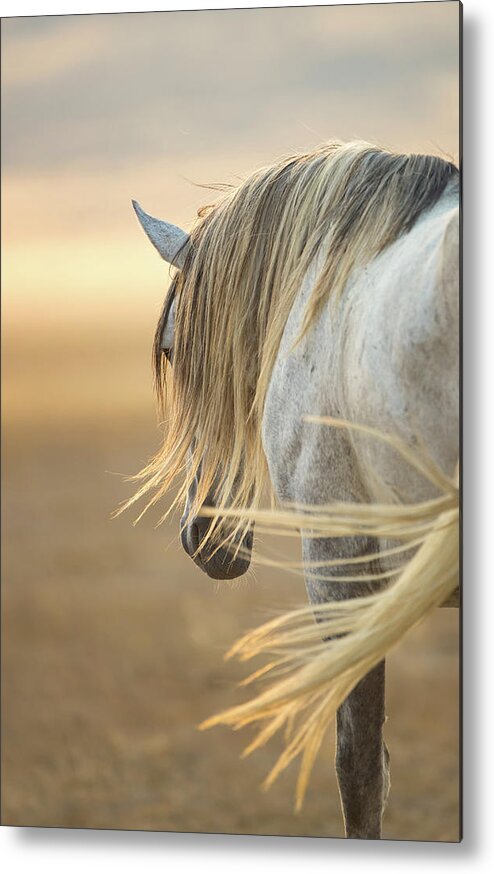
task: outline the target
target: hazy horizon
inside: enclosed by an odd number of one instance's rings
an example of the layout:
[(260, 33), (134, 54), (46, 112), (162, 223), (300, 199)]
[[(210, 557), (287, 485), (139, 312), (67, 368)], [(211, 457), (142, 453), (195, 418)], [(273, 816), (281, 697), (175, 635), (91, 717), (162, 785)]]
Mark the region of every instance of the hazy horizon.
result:
[(33, 329), (51, 334), (62, 325), (90, 328), (92, 324), (145, 324), (160, 308), (168, 272), (142, 235), (130, 206), (131, 197), (139, 200), (148, 211), (187, 227), (210, 194), (193, 183), (231, 182), (279, 155), (332, 138), (362, 138), (405, 151), (440, 152), (458, 158), (458, 2), (434, 3), (65, 16), (7, 19), (2, 21), (3, 301), (4, 337)]

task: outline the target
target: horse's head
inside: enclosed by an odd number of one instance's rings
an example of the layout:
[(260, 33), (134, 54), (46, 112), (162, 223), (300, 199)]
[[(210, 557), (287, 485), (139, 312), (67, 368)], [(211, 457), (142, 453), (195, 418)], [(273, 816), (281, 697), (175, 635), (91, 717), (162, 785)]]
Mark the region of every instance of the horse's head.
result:
[[(212, 578), (224, 580), (236, 578), (246, 573), (249, 568), (253, 537), (252, 529), (245, 534), (237, 535), (225, 545), (219, 546), (215, 538), (206, 539), (212, 522), (211, 517), (199, 513), (191, 516), (191, 509), (194, 505), (200, 479), (200, 466), (188, 490), (185, 509), (181, 521), (181, 541), (184, 549), (199, 568)], [(138, 218), (146, 234), (163, 259), (181, 271), (185, 265), (190, 243), (188, 234), (174, 225), (147, 215), (134, 200), (133, 205)], [(176, 302), (173, 292), (168, 299), (168, 305), (163, 312), (159, 323), (157, 341), (158, 355), (163, 355), (172, 364), (175, 335), (175, 320)], [(208, 493), (204, 506), (215, 507), (215, 488)]]

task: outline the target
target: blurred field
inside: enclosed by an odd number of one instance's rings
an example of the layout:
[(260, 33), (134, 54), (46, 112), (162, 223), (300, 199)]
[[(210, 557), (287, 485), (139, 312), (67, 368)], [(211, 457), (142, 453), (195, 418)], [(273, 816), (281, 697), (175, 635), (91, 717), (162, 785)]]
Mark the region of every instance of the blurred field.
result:
[[(333, 765), (333, 737), (328, 737), (313, 777), (303, 813), (293, 814), (294, 769), (283, 775), (267, 795), (258, 788), (280, 747), (277, 741), (245, 761), (239, 758), (249, 736), (222, 729), (201, 733), (195, 729), (200, 720), (241, 697), (235, 686), (243, 671), (222, 661), (222, 653), (243, 630), (263, 620), (270, 610), (304, 601), (303, 582), (276, 572), (257, 571), (257, 576), (234, 585), (212, 583), (186, 558), (177, 540), (177, 519), (157, 530), (151, 515), (133, 528), (131, 513), (112, 521), (109, 514), (131, 490), (117, 474), (135, 472), (158, 444), (148, 368), (151, 324), (136, 330), (132, 341), (101, 325), (99, 333), (73, 336), (10, 336), (4, 347), (3, 503), (2, 820), (7, 824), (294, 835), (343, 836)], [(443, 609), (412, 634), (389, 660), (387, 741), (392, 755), (392, 789), (384, 827), (386, 838), (456, 841), (458, 832), (458, 612)]]
[[(148, 211), (187, 228), (212, 193), (194, 185), (233, 181), (282, 155), (333, 138), (365, 138), (394, 149), (458, 156), (459, 4), (451, 2), (198, 12), (22, 17), (2, 21), (2, 532), (2, 818), (7, 824), (304, 835), (343, 835), (338, 794), (333, 771), (333, 736), (327, 738), (301, 815), (293, 815), (295, 769), (283, 775), (267, 795), (258, 788), (279, 751), (279, 740), (247, 760), (239, 759), (249, 733), (195, 730), (201, 719), (241, 699), (235, 685), (244, 673), (221, 656), (237, 636), (276, 609), (306, 602), (303, 581), (265, 570), (233, 585), (211, 583), (188, 559), (179, 545), (177, 519), (155, 530), (156, 513), (132, 528), (132, 513), (111, 521), (111, 512), (132, 490), (119, 474), (136, 472), (158, 445), (150, 373), (150, 344), (168, 273), (139, 230), (129, 200), (137, 197)], [(443, 609), (409, 637), (389, 661), (387, 741), (392, 755), (392, 789), (384, 827), (385, 837), (451, 841), (458, 837), (458, 613)]]

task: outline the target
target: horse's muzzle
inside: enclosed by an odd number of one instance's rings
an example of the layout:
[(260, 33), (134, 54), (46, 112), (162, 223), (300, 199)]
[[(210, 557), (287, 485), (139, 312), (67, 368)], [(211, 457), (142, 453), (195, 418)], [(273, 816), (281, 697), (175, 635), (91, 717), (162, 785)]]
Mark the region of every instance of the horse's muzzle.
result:
[(231, 580), (243, 575), (249, 570), (253, 540), (253, 531), (248, 531), (243, 537), (240, 544), (240, 550), (235, 554), (238, 542), (218, 548), (213, 539), (200, 548), (200, 544), (206, 534), (212, 519), (199, 516), (189, 521), (181, 520), (181, 539), (184, 550), (193, 560), (198, 567), (211, 578), (219, 580)]

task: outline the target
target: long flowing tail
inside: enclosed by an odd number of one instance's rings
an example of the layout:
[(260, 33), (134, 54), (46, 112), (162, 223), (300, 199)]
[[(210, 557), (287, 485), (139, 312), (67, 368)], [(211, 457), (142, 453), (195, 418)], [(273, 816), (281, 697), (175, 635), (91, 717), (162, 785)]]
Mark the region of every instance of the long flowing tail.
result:
[[(263, 785), (268, 788), (283, 769), (300, 754), (301, 760), (296, 796), (296, 810), (301, 808), (313, 765), (325, 733), (338, 708), (356, 685), (401, 639), (435, 607), (447, 601), (458, 585), (459, 542), (459, 513), (458, 480), (440, 476), (442, 496), (431, 501), (410, 505), (332, 505), (309, 515), (312, 536), (344, 536), (348, 530), (399, 539), (409, 554), (411, 544), (421, 544), (404, 564), (397, 577), (386, 589), (367, 597), (301, 608), (279, 617), (250, 632), (235, 644), (227, 655), (246, 661), (258, 655), (268, 656), (268, 662), (249, 676), (243, 683), (271, 680), (271, 684), (251, 700), (213, 716), (201, 724), (200, 729), (224, 723), (237, 729), (252, 723), (261, 723), (259, 733), (245, 751), (245, 756), (260, 747), (280, 729), (285, 729), (286, 746)], [(274, 513), (268, 511), (255, 516), (257, 523), (283, 520), (288, 528), (298, 516), (288, 511)], [(298, 522), (308, 527), (307, 507)]]

